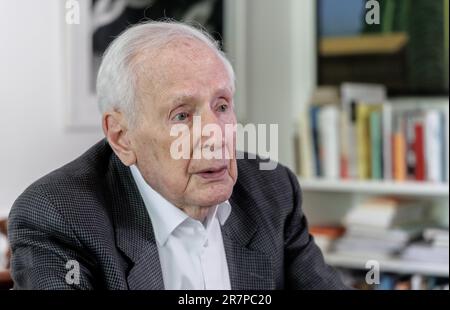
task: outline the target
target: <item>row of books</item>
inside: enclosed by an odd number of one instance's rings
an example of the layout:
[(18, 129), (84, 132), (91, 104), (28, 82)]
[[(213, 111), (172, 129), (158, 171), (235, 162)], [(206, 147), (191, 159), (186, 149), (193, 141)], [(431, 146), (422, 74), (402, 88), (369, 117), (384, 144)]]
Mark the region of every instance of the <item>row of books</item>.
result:
[(363, 272), (355, 270), (340, 270), (341, 276), (344, 282), (348, 285), (355, 288), (365, 290), (449, 290), (449, 280), (441, 277), (426, 276), (418, 274), (408, 275), (404, 275), (388, 273), (382, 273), (380, 276), (379, 283), (367, 283), (366, 278), (366, 272)]
[(449, 263), (449, 233), (448, 229), (443, 229), (429, 228), (424, 231), (423, 236), (423, 240), (411, 244), (405, 248), (400, 257), (406, 261), (417, 261), (430, 262), (448, 265)]
[(299, 133), (300, 141), (299, 145), (300, 175), (305, 178), (320, 177), (328, 178), (394, 180), (398, 181), (411, 180), (437, 182), (448, 182), (448, 132), (449, 120), (448, 105), (439, 106), (394, 104), (387, 102), (384, 88), (380, 86), (353, 84), (345, 84), (341, 87), (340, 96), (328, 96), (333, 99), (323, 100), (314, 100), (301, 115)]

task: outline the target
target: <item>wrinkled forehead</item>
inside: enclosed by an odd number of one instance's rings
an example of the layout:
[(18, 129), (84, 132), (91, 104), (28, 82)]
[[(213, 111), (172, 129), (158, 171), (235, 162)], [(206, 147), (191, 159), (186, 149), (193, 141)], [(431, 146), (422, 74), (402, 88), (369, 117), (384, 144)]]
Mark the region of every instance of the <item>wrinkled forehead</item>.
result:
[(189, 39), (178, 39), (170, 42), (156, 51), (148, 52), (142, 51), (138, 57), (142, 57), (138, 60), (137, 72), (138, 90), (141, 96), (163, 97), (169, 97), (181, 92), (210, 91), (214, 91), (214, 88), (227, 88), (232, 89), (232, 82), (225, 65), (222, 60), (213, 49), (204, 43), (197, 40)]

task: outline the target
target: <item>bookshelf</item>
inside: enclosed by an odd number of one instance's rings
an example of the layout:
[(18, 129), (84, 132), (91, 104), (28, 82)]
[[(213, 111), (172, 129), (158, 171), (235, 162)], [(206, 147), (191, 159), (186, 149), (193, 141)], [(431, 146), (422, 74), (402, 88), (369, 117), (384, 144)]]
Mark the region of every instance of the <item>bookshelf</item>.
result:
[[(401, 182), (370, 180), (347, 180), (316, 178), (307, 179), (298, 177), (302, 191), (304, 212), (308, 217), (310, 226), (319, 225), (333, 225), (340, 222), (353, 208), (369, 197), (384, 196), (388, 195), (405, 197), (420, 200), (425, 200), (430, 202), (429, 208), (435, 220), (448, 227), (449, 211), (449, 185), (445, 183), (440, 183), (405, 181)], [(380, 271), (384, 274), (393, 274), (406, 277), (416, 275), (428, 278), (449, 278), (449, 265), (435, 262), (415, 261), (406, 260), (399, 257), (392, 257), (368, 253), (359, 255), (330, 251), (323, 252), (325, 260), (328, 264), (338, 269), (354, 271), (361, 275), (367, 272), (366, 264), (368, 260), (377, 260), (380, 265)]]
[(408, 37), (406, 33), (400, 33), (384, 34), (378, 34), (360, 35), (353, 37), (333, 37), (321, 39), (319, 43), (319, 52), (321, 56), (329, 57), (334, 56), (342, 56), (366, 54), (391, 54), (399, 52), (405, 46), (408, 41)]
[[(381, 258), (376, 260), (380, 263), (380, 268), (383, 272), (387, 272), (403, 274), (418, 274), (428, 276), (449, 277), (449, 265), (424, 262), (415, 262), (392, 258)], [(340, 267), (352, 269), (367, 270), (365, 266), (367, 259), (365, 258), (347, 255), (337, 254), (331, 253), (325, 256), (327, 263), (336, 267)]]
[(349, 193), (382, 194), (402, 195), (411, 196), (416, 196), (449, 197), (449, 184), (441, 183), (420, 182), (408, 181), (397, 182), (393, 181), (367, 181), (349, 180), (331, 179), (315, 178), (305, 179), (299, 176), (299, 181), (303, 191), (313, 192), (336, 192)]
[[(349, 135), (354, 140), (347, 140), (350, 126), (342, 121), (342, 113), (349, 113), (342, 104), (347, 100), (329, 95), (315, 98), (332, 98), (328, 105), (321, 103), (309, 107), (300, 119), (299, 137), (298, 178), (303, 194), (303, 207), (310, 224), (316, 231), (322, 227), (343, 227), (346, 231), (336, 239), (324, 237), (324, 233), (315, 236), (319, 245), (324, 246), (324, 256), (327, 263), (344, 271), (354, 272), (353, 275), (364, 274), (367, 270), (365, 264), (370, 260), (377, 260), (380, 264), (380, 271), (386, 279), (390, 277), (402, 279), (415, 276), (421, 276), (427, 281), (442, 281), (449, 278), (449, 263), (437, 263), (433, 259), (436, 249), (422, 239), (422, 232), (409, 235), (408, 240), (403, 244), (383, 235), (390, 228), (380, 228), (369, 237), (351, 231), (352, 225), (346, 222), (349, 214), (354, 214), (368, 201), (373, 201), (380, 198), (401, 199), (423, 205), (423, 214), (414, 221), (418, 232), (422, 227), (438, 227), (442, 229), (449, 229), (448, 138), (448, 98), (400, 98), (372, 101), (383, 102), (380, 106), (381, 113), (392, 113), (392, 118), (382, 118), (381, 127), (372, 127), (371, 118), (359, 118), (360, 105), (365, 105), (364, 100), (355, 107), (356, 124), (365, 124), (365, 127), (356, 125), (356, 136)], [(439, 124), (439, 136), (423, 136), (425, 143), (419, 145), (417, 135), (412, 138), (407, 126), (413, 122), (425, 130)], [(399, 132), (403, 134), (404, 147), (409, 146), (410, 152), (401, 153), (394, 143), (385, 143), (385, 141), (395, 141), (392, 132)], [(407, 256), (408, 250), (421, 246), (430, 257)], [(441, 116), (425, 123), (426, 117), (437, 111)], [(384, 252), (389, 246), (396, 247), (396, 251)], [(394, 120), (400, 120), (401, 126), (395, 127)], [(376, 141), (372, 132), (381, 134)], [(415, 161), (408, 162), (413, 151)], [(364, 133), (368, 136), (358, 136), (358, 130)], [(368, 231), (368, 224), (359, 224)], [(403, 167), (403, 174), (399, 173), (398, 167)], [(330, 114), (331, 107), (337, 113)], [(420, 163), (420, 151), (424, 160)], [(433, 158), (437, 153), (439, 158)], [(382, 169), (386, 163), (387, 169)], [(340, 102), (336, 106), (333, 102)], [(358, 155), (353, 157), (348, 154)]]
[[(237, 89), (245, 89), (245, 100), (237, 105), (245, 105), (245, 122), (254, 123), (279, 123), (279, 161), (294, 170), (298, 165), (297, 146), (293, 141), (298, 132), (300, 120), (321, 76), (321, 67), (318, 60), (349, 59), (369, 60), (371, 77), (379, 84), (385, 77), (394, 87), (403, 88), (398, 83), (404, 75), (398, 62), (405, 57), (405, 47), (411, 38), (403, 33), (392, 33), (382, 36), (367, 36), (320, 41), (316, 32), (317, 20), (316, 1), (312, 0), (299, 1), (291, 0), (276, 3), (267, 0), (244, 2), (248, 13), (245, 35), (254, 39), (246, 43), (246, 55), (253, 55), (246, 60), (246, 78), (237, 79), (238, 83), (246, 82), (244, 87), (238, 85)], [(449, 206), (448, 184), (423, 181), (419, 183), (408, 181), (401, 182), (387, 181), (326, 179), (310, 174), (308, 178), (299, 177), (300, 185), (302, 189), (303, 209), (308, 219), (309, 226), (338, 223), (353, 208), (370, 196), (396, 195), (431, 201), (434, 217), (440, 219), (448, 226)], [(431, 266), (389, 259), (382, 262), (382, 268), (393, 272), (434, 274), (448, 276), (448, 270), (435, 265)], [(422, 106), (448, 104), (448, 96), (421, 98), (415, 97), (389, 98), (394, 103)], [(360, 259), (324, 254), (331, 265), (341, 265), (359, 269), (365, 266)], [(271, 18), (280, 20), (276, 25), (264, 23), (266, 12), (271, 12)], [(385, 59), (384, 65), (372, 61), (370, 55), (375, 53), (377, 58)], [(384, 68), (389, 71), (388, 75), (378, 76), (374, 74)], [(323, 70), (330, 74), (337, 70)], [(358, 79), (346, 79), (346, 81), (358, 81)], [(260, 51), (271, 51), (264, 54)], [(321, 84), (332, 85), (337, 83)]]

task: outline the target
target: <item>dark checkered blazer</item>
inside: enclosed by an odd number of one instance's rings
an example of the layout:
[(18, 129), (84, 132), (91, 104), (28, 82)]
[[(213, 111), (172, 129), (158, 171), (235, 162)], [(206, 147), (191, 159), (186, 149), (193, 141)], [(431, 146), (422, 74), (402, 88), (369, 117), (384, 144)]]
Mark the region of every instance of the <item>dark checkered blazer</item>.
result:
[[(47, 175), (30, 186), (14, 203), (9, 218), (9, 235), (12, 252), (11, 272), (16, 289), (165, 289), (151, 221), (139, 192), (128, 168), (121, 163), (105, 140), (94, 146), (79, 158)], [(238, 163), (238, 179), (230, 199), (232, 212), (222, 229), (223, 238), (232, 289), (341, 289), (345, 288), (335, 271), (324, 263), (323, 256), (308, 232), (306, 219), (301, 210), (301, 193), (296, 177), (286, 168), (279, 164), (273, 171), (259, 171), (259, 160), (240, 159)], [(77, 260), (80, 268), (80, 284), (67, 284), (66, 277), (68, 271), (75, 271), (73, 265), (65, 266), (69, 260)]]

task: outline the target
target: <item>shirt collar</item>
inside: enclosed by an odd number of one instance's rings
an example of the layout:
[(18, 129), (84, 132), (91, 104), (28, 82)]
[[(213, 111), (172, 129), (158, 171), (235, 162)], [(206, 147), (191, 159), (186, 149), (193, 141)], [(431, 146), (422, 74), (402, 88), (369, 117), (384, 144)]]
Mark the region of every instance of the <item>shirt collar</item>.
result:
[(209, 229), (211, 221), (213, 220), (216, 216), (221, 226), (223, 226), (228, 218), (231, 212), (231, 205), (228, 200), (225, 201), (217, 205), (213, 208), (210, 208), (210, 210), (206, 218), (204, 223), (207, 230)]
[[(130, 168), (132, 174), (150, 217), (157, 242), (161, 245), (165, 244), (172, 233), (179, 225), (189, 218), (187, 214), (172, 204), (152, 188), (144, 179), (136, 166), (132, 165)], [(231, 212), (231, 206), (228, 200), (210, 209), (204, 223), (208, 232), (209, 230), (211, 221), (216, 217), (218, 218), (220, 224), (224, 225)]]

